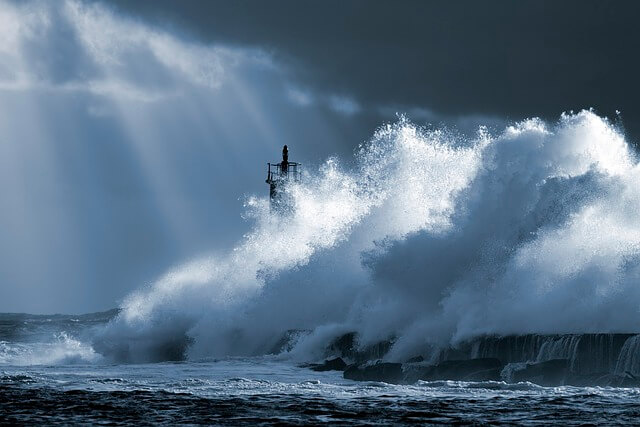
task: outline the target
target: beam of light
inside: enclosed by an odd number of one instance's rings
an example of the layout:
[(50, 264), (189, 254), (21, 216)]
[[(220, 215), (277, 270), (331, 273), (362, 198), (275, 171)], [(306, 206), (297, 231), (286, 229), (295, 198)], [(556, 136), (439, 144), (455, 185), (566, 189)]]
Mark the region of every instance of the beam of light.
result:
[[(287, 97), (286, 88), (290, 86), (280, 68), (259, 50), (202, 45), (119, 15), (100, 4), (69, 0), (58, 3), (35, 1), (19, 4), (0, 2), (0, 90), (6, 94), (0, 102), (0, 156), (3, 202), (12, 206), (2, 217), (7, 229), (3, 252), (15, 248), (14, 260), (19, 258), (10, 275), (15, 284), (31, 283), (33, 291), (46, 287), (73, 294), (73, 305), (89, 294), (102, 295), (105, 270), (124, 268), (109, 263), (128, 230), (117, 229), (118, 237), (109, 236), (115, 224), (141, 221), (142, 207), (154, 213), (148, 220), (162, 224), (161, 241), (180, 248), (172, 251), (183, 254), (203, 250), (193, 242), (203, 240), (203, 222), (227, 221), (229, 199), (241, 209), (239, 198), (248, 192), (264, 192), (263, 164), (279, 153), (280, 148), (292, 135), (290, 113), (300, 108)], [(114, 174), (133, 178), (129, 185), (144, 193), (144, 199), (134, 200), (126, 189), (113, 193), (101, 185), (120, 185)], [(308, 109), (303, 117), (317, 128), (315, 133), (335, 138), (320, 113)], [(88, 159), (97, 153), (117, 153), (122, 158)], [(145, 254), (135, 254), (133, 248), (122, 246), (120, 251), (139, 260)], [(42, 308), (72, 304), (41, 299)], [(121, 217), (128, 209), (139, 209), (130, 219)], [(20, 290), (14, 289), (6, 296), (16, 301)], [(166, 269), (167, 263), (156, 265), (155, 276)], [(95, 144), (109, 144), (112, 148), (96, 150)], [(94, 241), (98, 234), (110, 242)], [(19, 109), (9, 104), (20, 99)]]

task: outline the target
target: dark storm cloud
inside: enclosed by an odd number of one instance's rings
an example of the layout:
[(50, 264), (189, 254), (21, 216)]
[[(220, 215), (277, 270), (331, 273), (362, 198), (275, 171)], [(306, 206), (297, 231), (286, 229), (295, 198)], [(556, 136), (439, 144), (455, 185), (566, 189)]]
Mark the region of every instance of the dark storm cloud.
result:
[(640, 42), (640, 31), (637, 22), (640, 4), (636, 2), (576, 1), (400, 1), (319, 1), (315, 2), (283, 1), (130, 1), (114, 0), (117, 8), (159, 23), (172, 25), (207, 41), (264, 47), (289, 64), (298, 81), (320, 91), (350, 95), (367, 107), (390, 105), (423, 107), (445, 115), (494, 115), (514, 119), (530, 116), (556, 117), (561, 111), (593, 107), (600, 113), (612, 116), (620, 109), (632, 135), (640, 135), (640, 109), (637, 104), (640, 87), (637, 77), (640, 69), (637, 53)]

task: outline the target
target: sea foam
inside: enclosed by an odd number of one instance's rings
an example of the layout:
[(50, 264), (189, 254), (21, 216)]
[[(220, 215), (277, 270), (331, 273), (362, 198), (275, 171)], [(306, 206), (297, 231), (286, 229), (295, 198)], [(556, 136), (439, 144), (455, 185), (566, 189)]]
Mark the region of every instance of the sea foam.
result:
[(640, 316), (639, 276), (640, 210), (639, 170), (633, 150), (615, 126), (591, 111), (564, 115), (553, 125), (538, 119), (527, 120), (493, 133), (481, 127), (474, 138), (464, 138), (449, 130), (421, 128), (402, 117), (395, 123), (381, 127), (355, 154), (355, 167), (345, 168), (338, 158), (329, 159), (317, 170), (306, 170), (303, 181), (285, 188), (292, 206), (286, 212), (270, 210), (267, 197), (249, 197), (246, 202), (246, 215), (255, 225), (227, 255), (203, 258), (173, 269), (155, 283), (128, 296), (118, 317), (94, 338), (94, 349), (118, 360), (139, 361), (268, 353), (286, 330), (305, 330), (288, 355), (301, 358), (320, 357), (326, 342), (347, 331), (357, 331), (362, 345), (394, 337), (391, 357), (415, 354), (420, 348), (456, 343), (482, 334), (637, 332)]

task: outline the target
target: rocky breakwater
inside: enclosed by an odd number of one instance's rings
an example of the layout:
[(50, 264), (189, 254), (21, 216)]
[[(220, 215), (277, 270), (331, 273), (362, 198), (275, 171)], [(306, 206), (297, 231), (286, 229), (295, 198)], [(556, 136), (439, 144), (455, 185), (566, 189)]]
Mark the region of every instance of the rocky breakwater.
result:
[[(640, 334), (585, 334), (545, 335), (483, 336), (446, 348), (428, 351), (404, 361), (390, 360), (387, 356), (393, 344), (393, 339), (363, 347), (358, 346), (357, 334), (351, 333), (337, 338), (327, 346), (327, 355), (344, 362), (344, 377), (355, 381), (380, 381), (390, 383), (410, 384), (419, 381), (453, 380), (460, 381), (481, 381), (530, 382), (544, 386), (574, 385), (579, 386), (610, 386), (633, 387), (640, 386)], [(329, 358), (324, 364), (315, 366), (323, 370), (325, 365), (340, 369), (343, 364)]]

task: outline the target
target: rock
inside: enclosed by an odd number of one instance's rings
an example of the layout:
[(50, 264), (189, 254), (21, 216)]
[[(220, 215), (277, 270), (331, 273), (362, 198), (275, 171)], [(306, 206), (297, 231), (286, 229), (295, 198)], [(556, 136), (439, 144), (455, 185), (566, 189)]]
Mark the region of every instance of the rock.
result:
[(368, 346), (362, 350), (358, 352), (358, 360), (374, 360), (383, 358), (389, 351), (393, 345), (393, 341), (389, 340), (384, 340)]
[(357, 343), (357, 334), (354, 332), (350, 332), (339, 337), (329, 344), (326, 351), (330, 354), (334, 354), (346, 359), (359, 363), (383, 358), (390, 349), (393, 343), (391, 340), (385, 340), (368, 346), (363, 349), (359, 349)]
[(497, 381), (501, 380), (500, 374), (503, 366), (500, 360), (493, 358), (479, 358), (481, 359), (451, 360), (444, 361), (437, 365), (426, 365), (417, 363), (407, 364), (403, 365), (404, 375), (404, 382), (409, 384), (414, 383), (420, 380), (426, 381), (445, 380), (486, 381)]
[(628, 373), (624, 375), (619, 375), (607, 373), (598, 373), (600, 374), (579, 375), (573, 374), (567, 379), (566, 384), (569, 385), (581, 387), (588, 386), (611, 387), (640, 387), (640, 379)]
[(186, 360), (186, 354), (189, 347), (193, 342), (193, 339), (185, 334), (168, 335), (161, 337), (157, 336), (144, 336), (129, 342), (122, 340), (111, 340), (98, 337), (93, 340), (92, 345), (95, 350), (109, 359), (121, 363), (155, 363), (169, 361), (181, 361)]
[(567, 378), (565, 384), (568, 385), (580, 387), (595, 386), (605, 387), (612, 386), (619, 381), (618, 376), (605, 372), (600, 373), (596, 373), (583, 375), (574, 374), (570, 374)]
[(607, 373), (616, 374), (618, 362), (625, 362), (625, 358), (632, 358), (634, 340), (638, 342), (640, 350), (640, 338), (639, 334), (619, 333), (587, 333), (583, 334), (527, 334), (502, 336), (490, 335), (478, 336), (450, 347), (443, 348), (434, 356), (438, 361), (475, 358), (497, 358), (506, 364), (529, 363), (533, 361), (566, 358), (571, 355), (571, 373), (581, 376), (595, 374), (599, 375)]
[(334, 353), (338, 354), (342, 357), (349, 358), (353, 359), (355, 355), (356, 339), (356, 332), (350, 332), (338, 337), (330, 343), (327, 349), (330, 353)]
[(491, 369), (483, 370), (472, 373), (463, 378), (464, 381), (502, 381), (501, 374), (501, 368), (493, 368)]
[(499, 379), (499, 373), (503, 366), (502, 362), (495, 358), (477, 358), (479, 359), (455, 360), (447, 360), (442, 362), (435, 366), (430, 378), (422, 378), (420, 379), (441, 380), (467, 380), (475, 374), (478, 380), (484, 380), (488, 378), (497, 378), (493, 373), (497, 369)]
[(318, 364), (310, 366), (311, 369), (318, 372), (335, 370), (333, 371), (344, 371), (347, 366), (343, 359), (338, 357), (338, 358), (331, 359), (325, 360), (325, 362), (321, 364)]
[(275, 343), (267, 353), (268, 354), (278, 354), (289, 351), (293, 348), (300, 338), (306, 336), (311, 332), (309, 330), (297, 329), (291, 329), (286, 331), (285, 331), (278, 341)]
[(401, 363), (378, 362), (371, 365), (351, 365), (346, 368), (343, 375), (345, 379), (349, 379), (357, 381), (377, 381), (395, 384), (403, 383), (404, 377)]
[(435, 366), (431, 365), (388, 363), (379, 362), (372, 365), (351, 365), (344, 371), (344, 378), (359, 381), (380, 381), (390, 383), (414, 383), (420, 380), (432, 381), (436, 380), (499, 381), (502, 364), (498, 359), (487, 359), (477, 359), (446, 361)]
[(619, 379), (619, 383), (611, 386), (624, 387), (633, 387), (635, 388), (640, 387), (640, 378), (635, 377), (631, 376), (627, 376), (623, 377), (617, 376)]
[(436, 367), (432, 365), (428, 365), (416, 363), (412, 363), (403, 365), (403, 369), (404, 375), (403, 383), (410, 384), (414, 384), (419, 380), (423, 380), (427, 381), (434, 378), (433, 372), (435, 371)]
[[(628, 369), (640, 346), (640, 334), (531, 334), (507, 336), (480, 336), (455, 345), (441, 348), (424, 348), (416, 353), (427, 354), (428, 360), (440, 361), (435, 365), (427, 364), (421, 354), (411, 358), (398, 368), (398, 364), (392, 364), (396, 370), (391, 376), (383, 367), (364, 363), (385, 358), (393, 343), (393, 338), (363, 348), (358, 345), (358, 334), (351, 332), (338, 337), (327, 346), (327, 355), (339, 356), (347, 363), (354, 363), (344, 377), (357, 380), (411, 383), (421, 380), (429, 381), (450, 380), (477, 381), (496, 381), (505, 380), (511, 382), (528, 381), (545, 386), (567, 385), (586, 386), (640, 387), (640, 376), (636, 377), (629, 372), (621, 373), (619, 369)], [(532, 364), (531, 360), (545, 360)], [(565, 359), (569, 353), (572, 359)]]
[(529, 381), (542, 386), (556, 386), (566, 384), (569, 372), (569, 359), (553, 359), (544, 362), (536, 363), (527, 363), (523, 369), (513, 371), (512, 376), (512, 381), (515, 382)]

